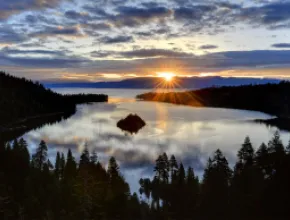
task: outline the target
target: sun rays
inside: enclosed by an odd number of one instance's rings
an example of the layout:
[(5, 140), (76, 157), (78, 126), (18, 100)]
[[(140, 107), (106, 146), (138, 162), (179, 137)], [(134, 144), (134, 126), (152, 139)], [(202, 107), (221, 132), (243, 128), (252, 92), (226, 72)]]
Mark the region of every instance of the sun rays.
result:
[(157, 73), (158, 77), (163, 77), (165, 81), (170, 82), (172, 81), (175, 76), (175, 74), (171, 72), (160, 72), (162, 73)]
[(157, 75), (157, 77), (156, 82), (153, 93), (152, 101), (166, 102), (176, 104), (185, 104), (195, 106), (203, 106), (203, 102), (194, 92), (190, 91), (185, 91), (190, 89), (181, 87), (182, 83), (182, 78), (178, 77), (178, 75), (173, 72), (159, 72), (155, 74)]

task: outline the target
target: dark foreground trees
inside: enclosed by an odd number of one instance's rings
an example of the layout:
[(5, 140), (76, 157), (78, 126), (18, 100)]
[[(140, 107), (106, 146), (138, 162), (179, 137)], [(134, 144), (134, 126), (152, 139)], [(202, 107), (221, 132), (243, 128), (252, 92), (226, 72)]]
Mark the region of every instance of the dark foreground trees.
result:
[(268, 144), (262, 144), (256, 151), (252, 145), (250, 139), (246, 138), (237, 154), (237, 163), (233, 166), (229, 166), (228, 161), (220, 150), (215, 151), (212, 157), (208, 159), (201, 182), (192, 167), (186, 167), (177, 161), (173, 154), (170, 158), (165, 152), (157, 157), (152, 178), (140, 179), (140, 197), (135, 193), (131, 194), (129, 186), (120, 172), (119, 166), (115, 158), (111, 157), (106, 170), (99, 161), (96, 152), (90, 153), (85, 148), (78, 163), (69, 149), (66, 156), (57, 152), (54, 164), (49, 160), (46, 143), (42, 140), (33, 155), (29, 154), (26, 142), (22, 139), (6, 144), (0, 145), (0, 219), (100, 219), (104, 220), (115, 219), (204, 219), (216, 218), (221, 219), (289, 219), (290, 193), (290, 146), (283, 147), (283, 145), (277, 132)]

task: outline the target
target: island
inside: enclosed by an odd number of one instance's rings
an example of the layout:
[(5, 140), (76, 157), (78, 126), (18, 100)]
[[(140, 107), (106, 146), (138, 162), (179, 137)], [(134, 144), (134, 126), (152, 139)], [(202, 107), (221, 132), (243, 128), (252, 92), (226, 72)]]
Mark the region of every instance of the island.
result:
[(283, 130), (290, 130), (290, 81), (282, 81), (277, 84), (271, 84), (271, 83), (260, 85), (253, 85), (255, 84), (248, 85), (234, 86), (212, 87), (203, 89), (180, 92), (167, 92), (159, 93), (151, 92), (138, 95), (136, 98), (140, 100), (164, 102), (176, 104), (185, 105), (196, 107), (208, 107), (227, 108), (256, 111), (263, 112), (272, 115), (276, 119), (262, 120), (254, 120), (257, 122), (264, 123), (268, 125), (275, 126)]
[(126, 118), (122, 119), (117, 122), (117, 127), (126, 132), (131, 134), (135, 134), (146, 125), (146, 123), (141, 117), (136, 114), (129, 114)]

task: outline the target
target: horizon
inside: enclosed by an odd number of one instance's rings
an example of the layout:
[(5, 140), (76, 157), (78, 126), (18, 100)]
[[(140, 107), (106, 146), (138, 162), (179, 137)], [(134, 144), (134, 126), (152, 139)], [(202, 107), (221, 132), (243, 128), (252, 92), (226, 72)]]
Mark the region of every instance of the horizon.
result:
[(154, 2), (149, 0), (132, 1), (106, 0), (91, 1), (69, 0), (15, 0), (11, 2), (6, 1), (0, 3), (0, 61), (1, 69), (13, 75), (39, 81), (70, 82), (120, 81), (124, 79), (142, 77), (155, 77), (167, 73), (180, 77), (207, 76), (264, 78), (288, 79), (290, 67), (290, 44), (289, 40), (290, 0), (254, 1), (230, 0), (226, 1), (210, 0), (205, 1), (179, 0), (158, 0)]
[(272, 77), (256, 76), (222, 76), (216, 75), (202, 76), (198, 75), (188, 76), (179, 76), (174, 75), (170, 80), (166, 80), (166, 76), (138, 76), (131, 78), (122, 78), (110, 79), (108, 80), (104, 79), (100, 81), (79, 81), (71, 80), (73, 81), (65, 80), (64, 81), (57, 79), (59, 80), (51, 81), (47, 80), (41, 81), (37, 81), (45, 85), (55, 85), (60, 84), (67, 85), (72, 84), (70, 85), (79, 84), (88, 84), (109, 83), (116, 83), (124, 81), (129, 81), (140, 80), (144, 79), (145, 80), (155, 80), (163, 82), (164, 80), (164, 85), (170, 83), (171, 85), (170, 81), (174, 81), (180, 79), (184, 80), (193, 78), (196, 79), (205, 79), (203, 80), (210, 79), (241, 79), (241, 84), (243, 79), (246, 80), (260, 80), (262, 81), (273, 80), (273, 82), (281, 81), (286, 80), (284, 81), (289, 81), (290, 79), (286, 78), (276, 78)]

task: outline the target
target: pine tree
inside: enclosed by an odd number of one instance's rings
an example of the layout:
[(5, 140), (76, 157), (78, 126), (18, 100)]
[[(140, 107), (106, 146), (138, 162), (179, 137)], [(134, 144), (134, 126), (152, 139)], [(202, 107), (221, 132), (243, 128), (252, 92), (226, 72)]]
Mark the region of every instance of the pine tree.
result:
[(90, 162), (94, 165), (96, 165), (98, 161), (98, 158), (96, 150), (93, 150), (93, 151), (90, 157)]
[(107, 218), (111, 219), (122, 218), (126, 218), (128, 214), (126, 211), (128, 203), (127, 204), (130, 193), (129, 184), (125, 182), (124, 178), (120, 175), (119, 170), (119, 166), (115, 158), (111, 157), (109, 160), (108, 168), (109, 182), (109, 190), (106, 201), (107, 201), (107, 206), (111, 208), (107, 211)]
[[(214, 154), (213, 159), (209, 159), (207, 166), (205, 170), (202, 185), (202, 189), (201, 214), (203, 216), (208, 216), (206, 217), (215, 216), (225, 217), (228, 215), (229, 197), (229, 185), (232, 173), (231, 169), (229, 168), (228, 163), (226, 159), (223, 155), (219, 148)], [(211, 212), (206, 211), (211, 209)]]
[(186, 184), (183, 196), (185, 197), (184, 201), (185, 201), (184, 207), (185, 206), (184, 210), (186, 218), (190, 218), (192, 215), (192, 213), (195, 213), (197, 208), (198, 199), (199, 189), (199, 181), (197, 176), (195, 176), (193, 168), (189, 167), (188, 168), (186, 178)]
[(239, 150), (238, 155), (237, 155), (240, 162), (244, 164), (247, 163), (253, 163), (254, 151), (253, 146), (252, 148), (252, 144), (249, 137), (247, 136), (245, 139), (244, 143), (242, 144), (242, 148)]
[(156, 165), (154, 169), (154, 170), (156, 174), (155, 175), (160, 182), (163, 182), (168, 183), (169, 177), (169, 163), (168, 158), (166, 154), (167, 153), (162, 153), (164, 154), (160, 155), (156, 161)]
[(177, 171), (178, 169), (178, 165), (176, 159), (174, 155), (171, 155), (169, 162), (171, 175), (171, 182), (173, 182), (176, 176)]
[(59, 168), (60, 174), (60, 178), (63, 179), (64, 177), (65, 163), (65, 158), (64, 153), (61, 153), (60, 161), (59, 166), (60, 164), (60, 170)]
[(180, 163), (177, 175), (178, 182), (179, 186), (180, 186), (184, 185), (185, 181), (185, 176), (186, 178), (185, 174), (185, 170), (184, 167), (182, 163)]
[(273, 138), (269, 141), (268, 146), (269, 156), (269, 160), (271, 172), (270, 175), (274, 175), (282, 164), (285, 158), (286, 153), (285, 150), (285, 149), (280, 138), (279, 132), (277, 130), (274, 134)]
[(84, 166), (89, 165), (90, 161), (90, 157), (89, 152), (87, 148), (85, 148), (82, 153), (80, 157), (80, 166)]
[(286, 152), (289, 156), (290, 152), (290, 141), (289, 139), (288, 144), (286, 147)]
[(270, 163), (269, 151), (265, 143), (262, 143), (260, 147), (258, 149), (255, 154), (255, 163), (259, 169), (260, 169), (264, 176), (264, 178), (268, 178), (271, 174), (271, 168), (269, 163)]
[(231, 188), (231, 198), (230, 198), (233, 217), (238, 215), (238, 216), (246, 218), (250, 218), (257, 209), (256, 205), (258, 201), (258, 195), (261, 187), (261, 183), (263, 179), (261, 170), (254, 163), (255, 160), (254, 155), (254, 150), (250, 141), (249, 137), (246, 138), (241, 148), (238, 152), (238, 160), (234, 168), (234, 174), (232, 179)]
[(113, 157), (112, 156), (109, 160), (108, 169), (108, 173), (111, 179), (112, 180), (117, 179), (115, 178), (119, 177), (119, 167), (117, 163), (115, 158)]
[(145, 198), (146, 196), (148, 203), (150, 198), (151, 192), (151, 182), (149, 178), (142, 179), (142, 177), (139, 181), (140, 187), (139, 191), (142, 196), (143, 192), (145, 196)]
[(40, 143), (38, 148), (37, 149), (35, 154), (33, 155), (32, 160), (34, 168), (41, 170), (43, 170), (43, 167), (45, 163), (47, 160), (47, 147), (46, 143), (42, 140)]
[(168, 157), (166, 153), (163, 153), (162, 158), (162, 162), (164, 165), (164, 169), (162, 173), (162, 178), (164, 182), (165, 183), (167, 184), (169, 180), (169, 176), (170, 164), (168, 160)]
[(77, 172), (77, 167), (75, 159), (72, 154), (71, 150), (69, 148), (67, 155), (67, 159), (65, 164), (64, 173), (64, 180), (69, 182), (73, 180), (76, 176)]
[(55, 168), (54, 173), (57, 179), (59, 180), (60, 178), (60, 154), (61, 153), (57, 152), (55, 162)]

